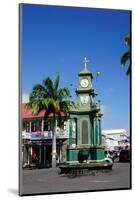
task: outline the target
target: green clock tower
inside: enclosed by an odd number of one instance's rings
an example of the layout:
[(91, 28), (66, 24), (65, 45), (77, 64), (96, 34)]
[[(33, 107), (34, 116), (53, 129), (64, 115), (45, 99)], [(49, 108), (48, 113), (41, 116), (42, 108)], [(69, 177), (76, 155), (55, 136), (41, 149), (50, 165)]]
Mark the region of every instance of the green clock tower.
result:
[(87, 65), (88, 65), (88, 61), (85, 57), (83, 60), (84, 66), (81, 72), (80, 71), (78, 75), (79, 77), (79, 85), (77, 89), (76, 90), (77, 99), (75, 104), (75, 108), (74, 108), (70, 111), (69, 128), (69, 145), (67, 149), (67, 163), (71, 164), (88, 163), (96, 163), (103, 162), (105, 157), (104, 152), (104, 148), (102, 145), (101, 124), (101, 118), (102, 116), (99, 105), (96, 103), (94, 99), (95, 95), (96, 95), (92, 85), (92, 81), (93, 77), (91, 72), (89, 71)]

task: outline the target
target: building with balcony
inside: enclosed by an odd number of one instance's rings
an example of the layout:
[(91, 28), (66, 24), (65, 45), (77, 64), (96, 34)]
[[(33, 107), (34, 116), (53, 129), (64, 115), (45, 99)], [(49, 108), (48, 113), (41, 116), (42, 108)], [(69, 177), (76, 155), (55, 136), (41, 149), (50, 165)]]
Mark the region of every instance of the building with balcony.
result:
[[(52, 142), (51, 120), (53, 115), (50, 112), (50, 114), (46, 119), (45, 114), (46, 114), (45, 110), (40, 111), (37, 116), (32, 114), (32, 109), (26, 110), (23, 104), (22, 109), (22, 120), (23, 118), (22, 125), (22, 153), (23, 167), (28, 167), (32, 166), (39, 167), (50, 167), (51, 165)], [(56, 136), (57, 156), (57, 163), (66, 161), (66, 151), (68, 143), (69, 135), (69, 119), (63, 114), (65, 113), (61, 113), (62, 120), (57, 119), (56, 132)], [(73, 122), (72, 128), (73, 132), (73, 136), (72, 137), (74, 141), (75, 135), (75, 125)]]
[(124, 129), (117, 129), (113, 130), (103, 130), (102, 133), (102, 137), (104, 137), (104, 141), (105, 149), (111, 151), (113, 151), (128, 148), (126, 147), (130, 148), (130, 143), (128, 135), (126, 130)]

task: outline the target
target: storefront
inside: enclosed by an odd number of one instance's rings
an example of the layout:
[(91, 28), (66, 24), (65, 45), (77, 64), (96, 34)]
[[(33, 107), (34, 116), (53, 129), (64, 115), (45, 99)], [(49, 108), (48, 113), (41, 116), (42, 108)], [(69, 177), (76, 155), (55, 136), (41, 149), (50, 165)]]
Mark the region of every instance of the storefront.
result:
[[(26, 110), (23, 105), (22, 119), (23, 117), (22, 126), (22, 157), (23, 167), (40, 167), (51, 167), (52, 157), (52, 128), (51, 126), (52, 116), (50, 113), (50, 116), (46, 117), (45, 114), (45, 110), (40, 111), (36, 116), (32, 114), (32, 109)], [(57, 118), (56, 125), (56, 147), (57, 159), (57, 163), (65, 162), (67, 158), (66, 155), (67, 150), (67, 146), (69, 143), (69, 121), (64, 114), (65, 113), (61, 113), (61, 119)], [(75, 134), (76, 130), (75, 129), (75, 125), (73, 122), (72, 138), (74, 142)]]
[[(50, 139), (45, 139), (40, 140), (36, 139), (37, 140), (24, 140), (23, 143), (23, 167), (39, 167), (37, 168), (51, 167), (52, 155), (52, 140)], [(57, 139), (56, 145), (57, 153), (57, 164), (61, 162), (64, 162), (65, 156), (66, 146), (67, 140), (65, 139)], [(65, 145), (65, 149), (64, 147)]]

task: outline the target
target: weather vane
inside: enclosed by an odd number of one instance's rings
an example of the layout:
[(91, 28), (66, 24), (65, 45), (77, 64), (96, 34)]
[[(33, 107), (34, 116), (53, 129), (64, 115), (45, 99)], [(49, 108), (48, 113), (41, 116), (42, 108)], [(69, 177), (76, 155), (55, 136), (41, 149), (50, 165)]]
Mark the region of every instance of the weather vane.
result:
[(87, 69), (87, 64), (89, 61), (89, 59), (88, 61), (86, 57), (85, 56), (83, 61), (85, 69)]

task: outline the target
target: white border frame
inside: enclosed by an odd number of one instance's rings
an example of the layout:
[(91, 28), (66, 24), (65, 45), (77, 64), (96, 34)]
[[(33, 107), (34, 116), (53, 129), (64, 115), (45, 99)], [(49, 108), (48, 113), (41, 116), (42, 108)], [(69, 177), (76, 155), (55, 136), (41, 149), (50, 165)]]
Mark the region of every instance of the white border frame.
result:
[[(62, 5), (74, 6), (87, 7), (106, 8), (119, 9), (126, 9), (132, 10), (132, 36), (135, 37), (135, 13), (134, 0), (127, 0), (123, 1), (117, 0), (108, 0), (110, 1), (102, 0), (69, 0), (67, 3), (67, 0), (29, 0), (25, 1), (13, 0), (5, 0), (1, 2), (0, 11), (0, 23), (1, 27), (0, 38), (0, 48), (1, 52), (0, 65), (1, 74), (0, 82), (1, 100), (0, 106), (1, 116), (0, 114), (1, 130), (0, 132), (1, 136), (1, 143), (0, 148), (1, 152), (0, 173), (0, 196), (2, 200), (7, 198), (11, 200), (17, 199), (21, 198), (17, 195), (18, 185), (18, 121), (18, 38), (18, 3), (34, 3), (39, 4)], [(32, 196), (28, 199), (59, 199), (59, 200), (66, 199), (82, 199), (86, 198), (99, 199), (101, 200), (107, 198), (115, 199), (121, 198), (125, 200), (128, 198), (132, 199), (132, 197), (135, 193), (135, 184), (134, 180), (135, 174), (134, 169), (132, 172), (133, 181), (132, 186), (133, 186), (133, 190), (124, 191), (94, 192), (85, 193), (67, 194), (44, 196)], [(132, 151), (135, 152), (135, 142), (134, 135), (135, 125), (132, 123)], [(134, 120), (134, 116), (133, 114), (135, 110), (134, 101), (135, 103), (135, 92), (132, 90), (132, 115)], [(132, 60), (132, 71), (133, 69), (132, 85), (135, 84), (134, 72), (135, 74), (135, 60)], [(132, 43), (132, 55), (135, 55), (135, 41), (133, 38)], [(133, 169), (135, 168), (134, 162), (132, 162)], [(133, 156), (133, 161), (134, 161), (134, 154)], [(28, 198), (27, 196), (22, 198)]]

